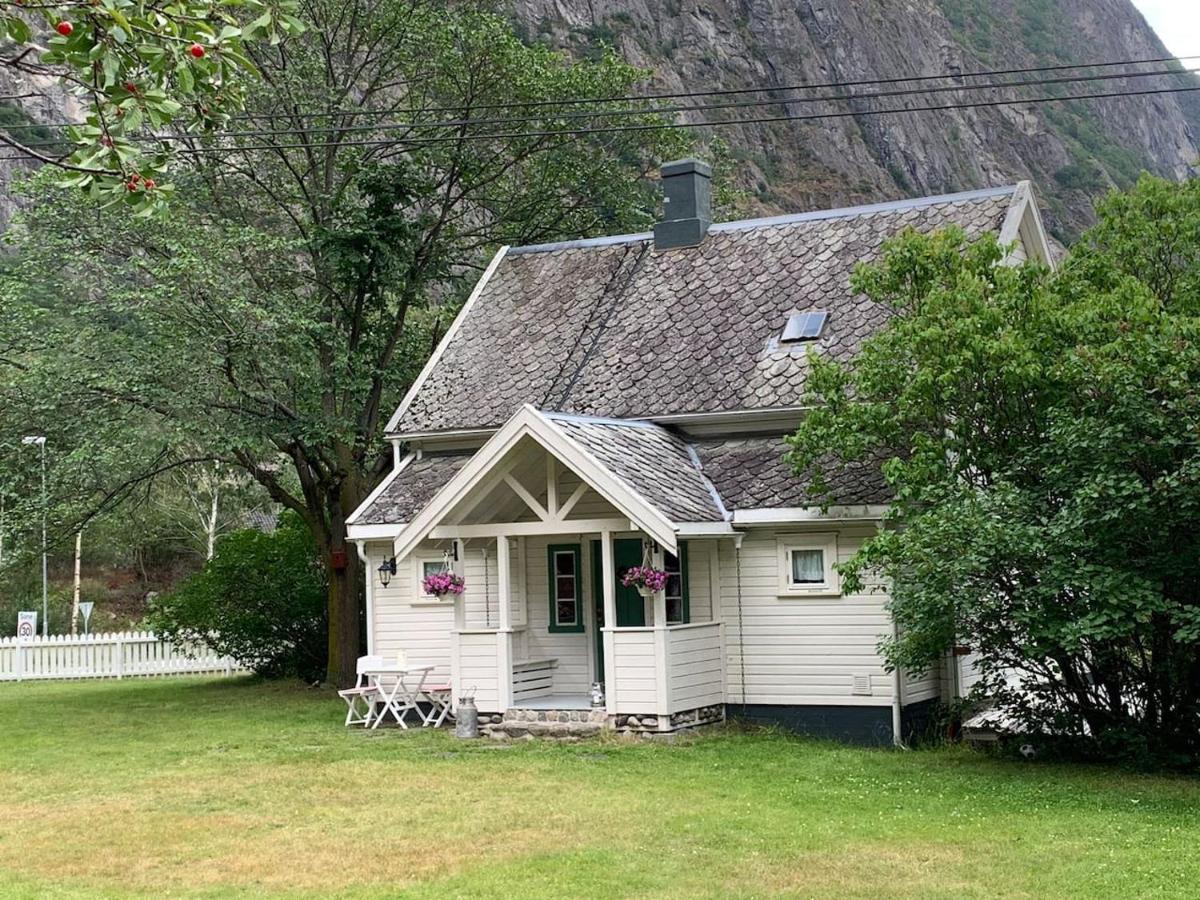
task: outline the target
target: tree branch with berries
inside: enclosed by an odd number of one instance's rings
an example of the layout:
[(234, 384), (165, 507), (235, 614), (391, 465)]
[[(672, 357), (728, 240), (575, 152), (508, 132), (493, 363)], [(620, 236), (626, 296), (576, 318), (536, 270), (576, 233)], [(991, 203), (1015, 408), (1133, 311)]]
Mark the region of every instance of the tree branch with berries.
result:
[(0, 57), (0, 67), (16, 74), (21, 81), (55, 79), (80, 99), (87, 113), (82, 122), (67, 128), (61, 140), (32, 139), (19, 124), (0, 130), (0, 143), (30, 159), (62, 169), (62, 185), (78, 188), (100, 202), (132, 205), (140, 215), (152, 215), (165, 209), (175, 187), (169, 179), (179, 133), (201, 135), (218, 131), (244, 106), (247, 82), (258, 75), (248, 51), (254, 42), (277, 43), (287, 34), (299, 32), (304, 26), (294, 14), (297, 0), (178, 0), (168, 3), (139, 0), (73, 0), (48, 4), (31, 0), (0, 0), (0, 31), (17, 49)]

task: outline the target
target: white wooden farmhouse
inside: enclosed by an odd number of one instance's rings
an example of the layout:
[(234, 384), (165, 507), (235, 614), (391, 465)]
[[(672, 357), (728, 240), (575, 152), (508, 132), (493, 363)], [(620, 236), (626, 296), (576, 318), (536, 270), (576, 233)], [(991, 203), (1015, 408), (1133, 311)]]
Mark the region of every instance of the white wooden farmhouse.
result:
[[(824, 512), (805, 506), (805, 485), (783, 464), (784, 436), (798, 425), (809, 350), (847, 359), (886, 318), (885, 310), (849, 289), (851, 269), (903, 229), (931, 230), (953, 222), (973, 236), (995, 231), (1017, 258), (1051, 259), (1029, 183), (968, 193), (766, 219), (710, 224), (708, 167), (684, 160), (662, 170), (669, 218), (650, 233), (499, 250), (432, 358), (388, 424), (396, 466), (351, 519), (351, 535), (367, 564), (368, 652), (434, 664), (457, 696), (472, 691), (486, 723), (600, 721), (607, 727), (664, 732), (734, 715), (859, 742), (889, 743), (919, 726), (933, 703), (954, 689), (950, 677), (887, 672), (876, 644), (892, 630), (885, 591), (846, 594), (835, 570), (876, 527), (889, 496), (876, 470), (833, 472), (839, 503)], [(626, 569), (647, 562), (671, 573), (665, 589), (647, 598), (620, 583)], [(465, 578), (465, 593), (449, 600), (423, 595), (422, 578), (446, 565)], [(397, 572), (384, 588), (378, 567), (394, 557)], [(592, 713), (590, 694), (595, 683), (603, 685), (604, 706)]]

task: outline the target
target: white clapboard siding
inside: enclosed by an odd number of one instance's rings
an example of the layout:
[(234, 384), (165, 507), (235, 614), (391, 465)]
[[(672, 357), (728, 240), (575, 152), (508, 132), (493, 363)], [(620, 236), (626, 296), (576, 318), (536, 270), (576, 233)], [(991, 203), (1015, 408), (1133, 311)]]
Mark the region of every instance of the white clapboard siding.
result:
[[(891, 704), (894, 681), (876, 647), (881, 639), (890, 634), (891, 624), (885, 605), (887, 594), (866, 588), (863, 593), (828, 597), (780, 597), (779, 552), (776, 529), (749, 531), (740, 550), (740, 580), (737, 551), (729, 542), (719, 545), (721, 614), (725, 627), (727, 694), (731, 702), (744, 701), (751, 704), (876, 706)], [(838, 562), (846, 562), (871, 531), (861, 528), (844, 527), (838, 530)], [(870, 694), (855, 692), (856, 678), (869, 684)], [(811, 530), (828, 534), (832, 529), (826, 526)], [(786, 529), (789, 534), (801, 533), (803, 529)]]
[(710, 564), (710, 557), (716, 550), (716, 542), (699, 540), (687, 541), (689, 606), (691, 622), (706, 622), (714, 620), (712, 604), (712, 584)]
[(649, 628), (613, 630), (612, 642), (616, 683), (607, 687), (611, 696), (615, 692), (614, 702), (617, 714), (636, 714), (657, 712), (657, 667), (653, 629)]
[[(422, 559), (441, 559), (441, 551), (431, 546), (423, 547), (413, 556), (399, 564), (397, 573), (385, 589), (381, 586), (375, 573), (382, 561), (393, 554), (390, 542), (368, 545), (368, 573), (374, 580), (372, 584), (372, 620), (369, 625), (373, 632), (372, 651), (391, 662), (402, 650), (410, 664), (435, 666), (429, 677), (430, 683), (446, 683), (450, 677), (450, 638), (454, 623), (453, 601), (440, 601), (423, 595), (420, 588)], [(468, 571), (468, 592), (472, 573)]]
[(498, 711), (499, 705), (498, 640), (503, 636), (494, 631), (477, 632), (465, 631), (454, 636), (457, 643), (458, 663), (457, 667), (458, 677), (454, 685), (456, 702), (459, 697), (473, 695), (478, 709), (485, 711)]
[(205, 673), (228, 674), (244, 671), (240, 664), (199, 644), (176, 644), (162, 640), (152, 632), (120, 632), (84, 636), (54, 635), (44, 638), (20, 640), (14, 637), (0, 639), (0, 681), (139, 677)]
[(722, 628), (721, 623), (706, 623), (672, 627), (667, 629), (667, 673), (671, 711), (681, 711), (725, 702), (725, 688), (722, 661)]
[(932, 699), (940, 699), (942, 688), (941, 679), (937, 668), (934, 667), (924, 673), (917, 675), (905, 672), (901, 685), (901, 691), (902, 703), (906, 705)]

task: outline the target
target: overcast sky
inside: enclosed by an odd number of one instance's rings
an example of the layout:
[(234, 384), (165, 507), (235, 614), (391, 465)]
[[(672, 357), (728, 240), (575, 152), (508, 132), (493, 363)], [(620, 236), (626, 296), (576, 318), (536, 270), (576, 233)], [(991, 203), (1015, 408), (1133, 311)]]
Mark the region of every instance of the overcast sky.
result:
[(1200, 54), (1200, 4), (1195, 0), (1134, 0), (1134, 3), (1147, 19), (1171, 52), (1179, 56)]

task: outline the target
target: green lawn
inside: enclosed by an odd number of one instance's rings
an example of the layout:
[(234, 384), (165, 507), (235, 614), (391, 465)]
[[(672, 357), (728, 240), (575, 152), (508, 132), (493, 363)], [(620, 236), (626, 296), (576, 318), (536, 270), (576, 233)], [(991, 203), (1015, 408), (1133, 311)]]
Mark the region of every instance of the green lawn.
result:
[(337, 698), (292, 685), (266, 685), (247, 680), (180, 680), (0, 685), (0, 894), (5, 896), (258, 895), (462, 897), (590, 896), (1045, 897), (1196, 896), (1200, 869), (1200, 782), (1099, 770), (999, 761), (963, 750), (916, 752), (868, 751), (764, 734), (717, 734), (670, 746), (601, 741), (573, 745), (460, 743), (446, 733), (344, 730)]

